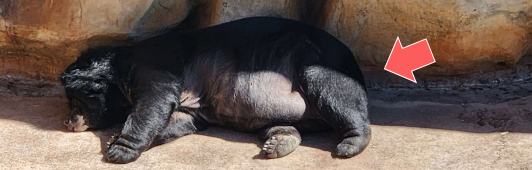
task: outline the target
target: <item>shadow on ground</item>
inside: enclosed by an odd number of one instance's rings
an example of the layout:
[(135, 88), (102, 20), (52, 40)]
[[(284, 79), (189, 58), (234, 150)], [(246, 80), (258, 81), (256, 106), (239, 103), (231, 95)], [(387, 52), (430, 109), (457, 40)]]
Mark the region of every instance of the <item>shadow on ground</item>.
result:
[(461, 131), (475, 133), (506, 132), (532, 133), (532, 101), (532, 96), (496, 104), (483, 104), (475, 103), (453, 104), (446, 104), (430, 102), (421, 102), (417, 101), (390, 103), (377, 100), (370, 101), (370, 119), (373, 125), (394, 126), (400, 126), (426, 128)]
[[(532, 102), (532, 97), (524, 98), (494, 105), (480, 104), (467, 104), (463, 105), (422, 102), (402, 102), (392, 103), (376, 100), (370, 100), (370, 118), (373, 125), (413, 127), (449, 130), (477, 133), (485, 133), (505, 131), (527, 133), (532, 133), (532, 119), (531, 112), (532, 108), (527, 104)], [(0, 100), (0, 119), (17, 121), (26, 123), (37, 128), (49, 131), (58, 131), (66, 133), (75, 133), (73, 132), (67, 132), (60, 121), (68, 114), (67, 101), (64, 99), (48, 98), (34, 98), (2, 97)], [(213, 137), (228, 141), (244, 143), (252, 143), (257, 145), (257, 154), (262, 147), (264, 141), (260, 140), (256, 134), (238, 132), (226, 129), (214, 127), (211, 127), (196, 134)], [(330, 152), (332, 157), (337, 143), (341, 141), (337, 134), (329, 132), (324, 132), (320, 133), (303, 134), (302, 146), (306, 146)], [(105, 130), (92, 131), (92, 133), (100, 139), (101, 153), (105, 153), (107, 149), (107, 143), (112, 135), (120, 131), (122, 126), (118, 125)], [(267, 159), (262, 152), (254, 156), (253, 159)]]
[[(61, 123), (68, 113), (67, 103), (66, 99), (48, 98), (31, 98), (9, 97), (2, 97), (0, 100), (0, 119), (22, 122), (46, 131), (57, 131), (65, 133), (77, 133), (68, 131)], [(209, 136), (222, 139), (228, 141), (246, 143), (254, 143), (257, 147), (257, 154), (261, 150), (264, 141), (259, 138), (257, 134), (251, 133), (245, 133), (227, 129), (215, 127), (209, 127), (208, 129), (197, 133), (199, 135)], [(334, 151), (337, 143), (340, 142), (340, 138), (334, 133), (328, 132), (320, 132), (322, 133), (303, 134), (303, 140), (301, 145), (319, 149), (325, 151)], [(106, 129), (91, 131), (91, 132), (100, 139), (101, 153), (104, 154), (107, 150), (107, 143), (114, 134), (118, 134), (121, 129), (122, 125), (117, 125)], [(253, 157), (256, 159), (266, 159), (264, 152)]]

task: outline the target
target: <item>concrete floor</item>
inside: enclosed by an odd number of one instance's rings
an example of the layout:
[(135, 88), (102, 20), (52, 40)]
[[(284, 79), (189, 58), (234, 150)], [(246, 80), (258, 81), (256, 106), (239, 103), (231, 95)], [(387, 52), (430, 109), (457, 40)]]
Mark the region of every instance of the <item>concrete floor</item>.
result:
[[(403, 102), (389, 103), (377, 100), (371, 100), (372, 138), (370, 145), (362, 154), (350, 159), (341, 159), (330, 155), (339, 141), (333, 133), (324, 133), (305, 135), (301, 146), (284, 158), (269, 160), (260, 152), (262, 143), (255, 135), (217, 128), (211, 128), (198, 134), (186, 136), (168, 144), (153, 148), (144, 153), (136, 162), (124, 165), (109, 164), (102, 161), (102, 154), (106, 149), (106, 142), (113, 133), (119, 131), (119, 126), (103, 131), (74, 133), (66, 131), (60, 122), (67, 113), (66, 99), (5, 97), (0, 97), (0, 169), (186, 169), (370, 169), (532, 169), (532, 124), (526, 103), (532, 103), (532, 99), (526, 98), (507, 103), (502, 103), (496, 106), (478, 104), (458, 105), (421, 102)], [(522, 116), (502, 116), (506, 119), (486, 118), (487, 113), (502, 111)]]

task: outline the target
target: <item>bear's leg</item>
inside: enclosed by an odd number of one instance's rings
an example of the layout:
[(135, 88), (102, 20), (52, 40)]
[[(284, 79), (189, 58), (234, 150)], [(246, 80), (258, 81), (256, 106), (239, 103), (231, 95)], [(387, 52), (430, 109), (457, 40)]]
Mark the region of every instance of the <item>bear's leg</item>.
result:
[(133, 105), (129, 115), (120, 134), (110, 146), (105, 156), (106, 161), (114, 163), (126, 163), (134, 161), (140, 156), (140, 153), (147, 149), (152, 143), (158, 132), (167, 126), (172, 114), (179, 106), (179, 101), (180, 83), (177, 78), (168, 72), (140, 68), (129, 75), (135, 75), (129, 79), (128, 85), (131, 87), (131, 97)]
[(370, 124), (368, 117), (368, 112), (366, 92), (363, 86), (356, 80), (334, 70), (320, 66), (310, 66), (304, 69), (302, 86), (308, 96), (310, 105), (318, 110), (318, 112), (323, 119), (337, 130), (343, 136), (343, 141), (337, 145), (336, 155), (346, 157), (352, 157), (362, 152), (369, 143), (371, 136)]
[(295, 127), (291, 126), (274, 126), (267, 128), (263, 131), (262, 138), (267, 140), (264, 145), (263, 149), (266, 153), (268, 158), (277, 158), (285, 156), (294, 151), (301, 142), (301, 138), (300, 134)]
[(201, 123), (197, 122), (192, 115), (181, 112), (174, 112), (172, 115), (170, 120), (168, 124), (162, 131), (158, 133), (152, 145), (153, 146), (161, 145), (172, 141), (180, 137), (190, 134), (192, 134), (198, 131), (206, 129), (206, 126)]

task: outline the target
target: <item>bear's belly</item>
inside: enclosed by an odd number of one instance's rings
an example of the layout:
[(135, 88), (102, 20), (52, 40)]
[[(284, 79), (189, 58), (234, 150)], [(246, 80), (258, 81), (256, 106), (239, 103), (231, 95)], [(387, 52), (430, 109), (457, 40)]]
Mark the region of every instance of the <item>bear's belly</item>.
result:
[(239, 73), (236, 80), (230, 85), (224, 86), (217, 90), (221, 93), (210, 93), (214, 96), (209, 96), (203, 105), (208, 106), (201, 111), (200, 116), (210, 123), (222, 126), (230, 127), (242, 131), (253, 131), (270, 124), (294, 124), (301, 120), (318, 118), (316, 114), (311, 114), (307, 109), (307, 103), (304, 98), (298, 85), (294, 83), (287, 77), (275, 72), (263, 71), (264, 72), (246, 73)]

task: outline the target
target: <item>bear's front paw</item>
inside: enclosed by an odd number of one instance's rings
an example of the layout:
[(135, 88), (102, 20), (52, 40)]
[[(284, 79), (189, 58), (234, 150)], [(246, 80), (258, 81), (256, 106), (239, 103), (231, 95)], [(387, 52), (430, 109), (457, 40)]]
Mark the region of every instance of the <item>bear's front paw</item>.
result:
[(140, 155), (140, 152), (124, 146), (117, 144), (111, 144), (105, 156), (105, 160), (108, 162), (113, 163), (118, 163), (123, 164), (135, 161)]

